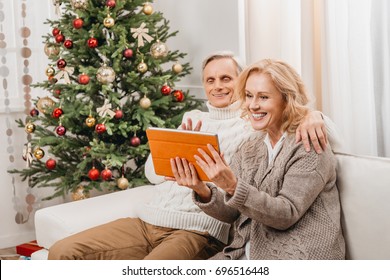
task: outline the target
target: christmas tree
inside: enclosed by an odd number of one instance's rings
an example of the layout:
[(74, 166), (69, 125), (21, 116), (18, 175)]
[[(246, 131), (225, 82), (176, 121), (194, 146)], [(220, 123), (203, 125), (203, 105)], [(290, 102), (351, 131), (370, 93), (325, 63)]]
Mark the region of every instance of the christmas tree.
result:
[(19, 126), (24, 128), (29, 135), (23, 157), (28, 163), (28, 167), (21, 170), (11, 170), (10, 173), (19, 173), (23, 180), (28, 180), (31, 187), (54, 187), (55, 191), (48, 199), (72, 192), (75, 199), (83, 198), (92, 189), (101, 189), (119, 190), (144, 184), (146, 181), (143, 168), (149, 151), (145, 130), (150, 126), (174, 128), (180, 124), (184, 112), (200, 106), (200, 100), (195, 99), (186, 92), (175, 88), (175, 84), (192, 70), (188, 63), (180, 63), (186, 54), (170, 50), (166, 42), (169, 37), (176, 36), (177, 32), (169, 32), (169, 21), (164, 18), (162, 13), (153, 10), (152, 4), (143, 0), (54, 0), (59, 12), (58, 20), (47, 20), (46, 24), (50, 25), (50, 32), (44, 36), (44, 51), (51, 61), (46, 70), (47, 80), (33, 85), (46, 91), (48, 96), (34, 99), (35, 106), (25, 121), (17, 120)]

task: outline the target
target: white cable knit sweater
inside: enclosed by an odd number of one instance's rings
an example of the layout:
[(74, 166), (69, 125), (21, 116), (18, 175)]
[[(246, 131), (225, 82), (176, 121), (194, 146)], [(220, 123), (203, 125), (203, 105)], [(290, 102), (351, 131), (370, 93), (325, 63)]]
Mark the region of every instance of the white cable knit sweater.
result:
[[(178, 229), (193, 230), (204, 232), (208, 232), (210, 235), (224, 243), (227, 243), (230, 225), (226, 223), (219, 221), (207, 215), (197, 206), (192, 202), (192, 192), (190, 188), (179, 186), (176, 182), (165, 181), (163, 177), (155, 174), (151, 157), (149, 156), (145, 168), (145, 174), (151, 183), (156, 184), (155, 194), (151, 202), (145, 205), (138, 211), (139, 218), (148, 223), (159, 226)], [(237, 110), (237, 103), (225, 108), (215, 108), (207, 102), (208, 112), (203, 112), (198, 110), (194, 110), (185, 114), (182, 121), (186, 123), (188, 118), (192, 119), (194, 125), (200, 120), (202, 120), (202, 126), (201, 131), (218, 133), (221, 151), (223, 151), (227, 163), (230, 163), (232, 156), (241, 144), (252, 135), (259, 133), (253, 131), (249, 123), (240, 118), (240, 110)]]

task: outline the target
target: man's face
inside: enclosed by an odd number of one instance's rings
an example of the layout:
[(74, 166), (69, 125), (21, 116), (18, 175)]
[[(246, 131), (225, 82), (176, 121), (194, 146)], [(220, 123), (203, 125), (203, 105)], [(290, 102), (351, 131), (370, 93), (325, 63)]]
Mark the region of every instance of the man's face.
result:
[(208, 100), (212, 106), (219, 108), (226, 107), (231, 104), (231, 100), (233, 96), (234, 92), (235, 82), (238, 76), (237, 72), (237, 67), (234, 61), (230, 58), (221, 58), (210, 61), (203, 70), (203, 84)]

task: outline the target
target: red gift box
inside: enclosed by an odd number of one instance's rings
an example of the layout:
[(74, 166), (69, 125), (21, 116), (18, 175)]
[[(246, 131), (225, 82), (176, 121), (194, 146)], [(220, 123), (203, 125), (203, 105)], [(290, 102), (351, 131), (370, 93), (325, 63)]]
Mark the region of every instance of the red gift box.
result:
[(16, 245), (16, 250), (17, 254), (28, 257), (30, 257), (33, 252), (43, 249), (43, 247), (38, 246), (36, 239), (27, 243), (21, 244), (17, 246)]

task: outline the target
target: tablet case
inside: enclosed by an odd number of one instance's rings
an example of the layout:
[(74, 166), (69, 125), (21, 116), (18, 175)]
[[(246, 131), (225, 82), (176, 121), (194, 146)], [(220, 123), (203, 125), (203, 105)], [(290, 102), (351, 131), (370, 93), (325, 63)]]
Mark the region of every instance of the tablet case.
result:
[(193, 163), (200, 179), (204, 181), (210, 181), (208, 177), (196, 163), (194, 156), (195, 154), (200, 155), (197, 149), (201, 148), (208, 154), (211, 156), (206, 144), (211, 144), (218, 152), (220, 151), (219, 146), (218, 138), (217, 134), (196, 131), (161, 128), (148, 128), (146, 132), (156, 174), (166, 176), (173, 177), (170, 163), (170, 159), (176, 157), (185, 158), (189, 162)]

